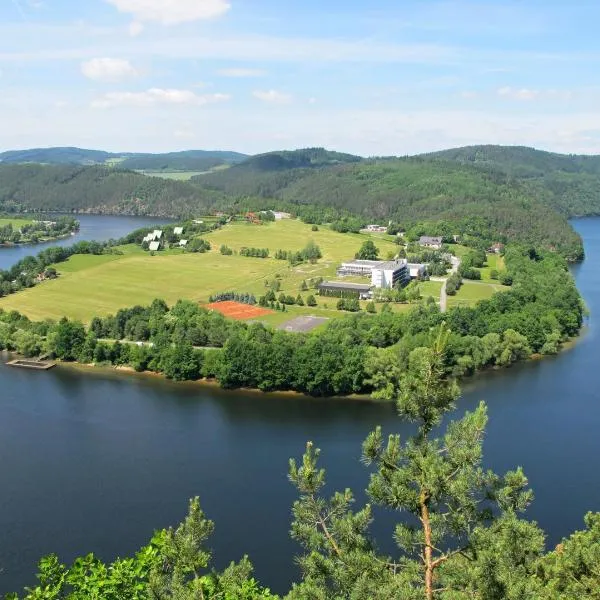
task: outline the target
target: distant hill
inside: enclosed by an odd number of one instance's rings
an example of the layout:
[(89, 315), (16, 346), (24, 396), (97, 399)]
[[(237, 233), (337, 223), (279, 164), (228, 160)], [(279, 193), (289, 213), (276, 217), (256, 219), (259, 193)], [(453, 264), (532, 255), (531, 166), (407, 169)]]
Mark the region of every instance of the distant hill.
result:
[(221, 151), (192, 150), (160, 154), (139, 154), (126, 159), (119, 163), (120, 168), (151, 171), (206, 171), (222, 165), (230, 165), (242, 162), (247, 159), (247, 155), (235, 152)]
[(33, 164), (20, 165), (0, 164), (0, 211), (17, 212), (42, 211), (83, 212), (180, 217), (204, 212), (223, 200), (223, 193), (204, 189), (191, 183), (167, 180), (107, 166), (43, 165)]
[[(582, 256), (581, 241), (566, 219), (572, 215), (600, 214), (600, 157), (568, 156), (519, 147), (477, 146), (406, 158), (368, 159), (318, 148), (274, 152), (248, 157), (234, 153), (214, 153), (207, 151), (190, 151), (160, 155), (137, 155), (102, 166), (13, 164), (0, 163), (0, 210), (57, 210), (181, 216), (204, 210), (241, 203), (245, 206), (307, 205), (350, 212), (361, 216), (364, 220), (386, 222), (390, 219), (406, 226), (442, 220), (451, 222), (450, 228), (465, 235), (471, 232), (501, 241), (518, 241), (557, 249), (573, 260)], [(204, 170), (195, 160), (234, 162), (243, 157), (242, 161), (223, 170), (196, 177), (189, 183), (144, 176), (124, 167), (128, 166), (157, 172), (169, 169)], [(90, 151), (71, 149), (53, 149), (61, 159)], [(111, 161), (101, 154), (96, 158)]]
[(13, 164), (20, 163), (61, 164), (92, 164), (103, 163), (110, 159), (124, 156), (102, 151), (83, 149), (72, 147), (54, 147), (52, 148), (41, 148), (22, 150), (13, 150), (0, 153), (0, 163), (9, 163)]
[(249, 158), (244, 154), (228, 151), (217, 151), (195, 150), (158, 154), (146, 153), (112, 153), (96, 150), (83, 149), (71, 147), (57, 147), (10, 151), (0, 153), (0, 163), (17, 164), (35, 163), (42, 164), (71, 164), (75, 165), (118, 164), (122, 168), (135, 170), (172, 171), (202, 171), (211, 169), (217, 166), (235, 164)]
[(551, 205), (557, 210), (568, 217), (600, 214), (600, 156), (578, 155), (566, 155), (542, 151), (527, 147), (483, 145), (459, 148), (423, 155), (422, 159), (427, 160), (455, 162), (522, 182), (532, 195)]
[[(498, 160), (493, 163), (491, 159), (474, 164), (461, 154), (450, 151), (446, 156), (442, 153), (409, 158), (364, 159), (317, 167), (281, 168), (278, 153), (273, 158), (268, 155), (257, 165), (254, 157), (225, 171), (195, 178), (202, 185), (234, 195), (253, 195), (265, 198), (274, 198), (294, 204), (313, 204), (342, 209), (361, 215), (365, 218), (386, 222), (389, 218), (409, 226), (416, 222), (444, 219), (464, 223), (479, 218), (479, 227), (488, 231), (490, 235), (507, 240), (519, 240), (561, 249), (563, 253), (575, 259), (581, 252), (581, 242), (564, 217), (574, 213), (574, 208), (564, 196), (554, 195), (535, 178), (518, 177), (509, 173), (508, 167), (521, 164), (518, 157), (506, 161), (501, 169)], [(569, 173), (575, 183), (585, 181), (585, 173)], [(548, 171), (548, 180), (565, 176), (562, 171)], [(593, 213), (597, 204), (589, 203), (579, 207)], [(600, 194), (596, 200), (600, 211)], [(265, 160), (268, 168), (262, 168)]]
[(361, 162), (363, 158), (359, 156), (327, 150), (323, 148), (308, 148), (290, 151), (276, 151), (252, 156), (227, 170), (200, 176), (195, 180), (200, 184), (209, 187), (216, 188), (235, 195), (258, 195), (266, 197), (275, 196), (278, 190), (297, 180), (309, 175), (315, 170), (343, 164), (349, 164)]

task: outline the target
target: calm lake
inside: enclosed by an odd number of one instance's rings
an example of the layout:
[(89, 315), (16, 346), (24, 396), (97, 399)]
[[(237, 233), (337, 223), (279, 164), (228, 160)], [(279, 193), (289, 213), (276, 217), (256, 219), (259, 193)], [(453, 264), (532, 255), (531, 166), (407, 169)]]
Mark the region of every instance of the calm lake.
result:
[(169, 219), (148, 217), (108, 216), (92, 215), (69, 215), (77, 219), (80, 223), (80, 230), (74, 235), (64, 239), (52, 242), (30, 245), (22, 245), (6, 248), (0, 248), (0, 269), (5, 269), (11, 266), (19, 260), (29, 255), (33, 255), (50, 246), (68, 246), (79, 241), (106, 241), (110, 239), (119, 239), (136, 229), (170, 221)]
[[(386, 432), (407, 431), (390, 406), (359, 402), (225, 392), (193, 384), (174, 384), (152, 378), (63, 368), (40, 373), (8, 368), (0, 360), (0, 594), (33, 584), (37, 558), (56, 551), (64, 562), (91, 550), (106, 560), (133, 551), (149, 540), (154, 529), (178, 523), (186, 511), (188, 498), (199, 494), (205, 512), (217, 523), (212, 543), (218, 567), (247, 554), (255, 564), (257, 576), (276, 591), (283, 591), (299, 575), (292, 559), (298, 548), (289, 538), (290, 508), (296, 496), (286, 478), (288, 457), (300, 456), (308, 439), (322, 448), (323, 464), (328, 469), (330, 489), (351, 487), (362, 501), (369, 473), (359, 462), (361, 442), (375, 425), (382, 424)], [(552, 359), (528, 363), (506, 371), (487, 374), (466, 385), (457, 416), (483, 399), (489, 404), (490, 421), (485, 446), (485, 464), (499, 472), (522, 465), (537, 495), (528, 517), (538, 521), (548, 533), (549, 545), (583, 525), (585, 511), (600, 510), (600, 357), (596, 315), (600, 309), (600, 218), (573, 221), (585, 241), (587, 260), (573, 270), (592, 315), (584, 336), (573, 348)], [(378, 513), (377, 538), (388, 549), (394, 519)]]

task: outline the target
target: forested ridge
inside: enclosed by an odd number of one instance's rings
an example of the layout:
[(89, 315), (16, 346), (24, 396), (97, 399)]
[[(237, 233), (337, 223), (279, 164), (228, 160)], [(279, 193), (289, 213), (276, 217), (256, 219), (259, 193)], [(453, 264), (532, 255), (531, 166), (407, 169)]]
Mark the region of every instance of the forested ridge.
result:
[(223, 200), (223, 194), (185, 182), (168, 180), (106, 166), (44, 165), (35, 164), (19, 165), (0, 165), (0, 210), (10, 212), (57, 211), (162, 216), (185, 216), (205, 212)]
[[(392, 220), (404, 227), (443, 220), (455, 223), (457, 234), (468, 234), (474, 223), (486, 229), (486, 236), (506, 242), (517, 241), (557, 250), (571, 260), (581, 259), (583, 252), (581, 240), (566, 220), (569, 216), (600, 213), (600, 158), (552, 154), (518, 147), (480, 146), (405, 158), (364, 158), (317, 148), (273, 152), (242, 159), (242, 155), (193, 151), (160, 155), (132, 156), (113, 166), (14, 164), (0, 163), (0, 211), (70, 211), (184, 217), (204, 211), (283, 206), (300, 213), (308, 206), (314, 206), (331, 216), (332, 210), (357, 215), (363, 222)], [(126, 168), (168, 170), (179, 166), (203, 168), (213, 166), (218, 161), (238, 162), (227, 169), (195, 177), (191, 183), (147, 178)]]

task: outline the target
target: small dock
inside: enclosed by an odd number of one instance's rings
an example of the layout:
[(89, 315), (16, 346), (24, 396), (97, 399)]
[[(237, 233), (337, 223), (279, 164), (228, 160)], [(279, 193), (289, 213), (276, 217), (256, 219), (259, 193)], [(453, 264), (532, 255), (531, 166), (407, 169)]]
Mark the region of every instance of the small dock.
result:
[(24, 359), (16, 359), (5, 363), (10, 366), (29, 369), (36, 370), (47, 370), (51, 369), (57, 365), (53, 362), (30, 360)]

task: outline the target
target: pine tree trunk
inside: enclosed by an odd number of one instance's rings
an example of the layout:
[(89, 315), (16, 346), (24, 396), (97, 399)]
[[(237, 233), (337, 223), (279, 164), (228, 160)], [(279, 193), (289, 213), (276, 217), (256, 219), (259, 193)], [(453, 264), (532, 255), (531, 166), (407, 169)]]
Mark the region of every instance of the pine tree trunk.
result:
[(434, 571), (432, 555), (432, 534), (430, 517), (427, 502), (427, 495), (423, 490), (420, 495), (421, 520), (423, 528), (425, 545), (423, 553), (425, 568), (425, 596), (426, 600), (433, 600), (434, 596), (433, 587), (433, 571)]

